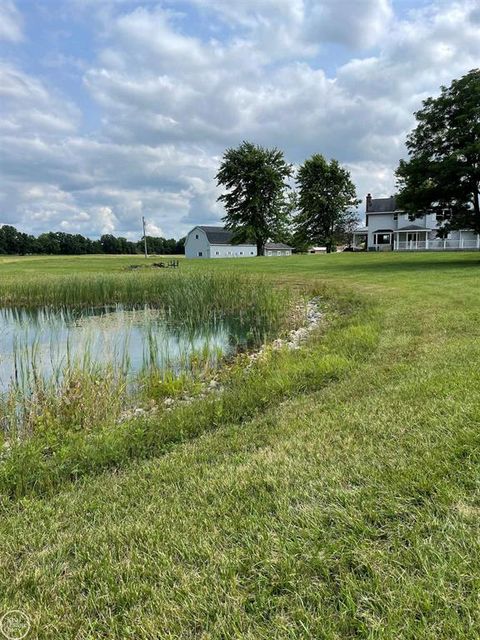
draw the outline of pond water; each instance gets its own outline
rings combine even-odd
[[[48,379],[56,378],[60,380],[66,367],[76,366],[88,371],[98,365],[112,365],[128,374],[133,374],[153,367],[178,373],[189,368],[193,358],[214,364],[220,358],[233,352],[242,340],[241,332],[231,324],[224,322],[214,322],[196,329],[172,324],[161,310],[145,307],[132,309],[118,305],[111,307],[79,309],[65,308],[18,309],[0,308],[0,392],[5,391],[13,384],[27,388],[36,376]]]

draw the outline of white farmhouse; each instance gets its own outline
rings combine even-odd
[[[185,256],[188,258],[222,258],[245,257],[253,257],[257,256],[257,247],[253,244],[233,244],[233,233],[223,227],[211,226],[196,226],[187,234],[185,245]],[[265,256],[280,256],[291,255],[293,248],[281,243],[267,243],[265,247]]]
[[[480,237],[469,229],[450,232],[445,238],[437,236],[443,224],[443,216],[433,213],[428,213],[411,221],[408,214],[397,208],[395,197],[373,199],[370,193],[366,199],[366,226],[355,230],[353,237],[354,248],[362,244],[369,250],[383,251],[430,250],[480,249]]]

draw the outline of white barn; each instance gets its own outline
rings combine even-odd
[[[185,245],[185,256],[188,258],[214,258],[237,257],[253,257],[257,255],[257,249],[255,244],[232,244],[233,233],[223,227],[211,226],[196,226],[187,234]]]
[[[211,226],[195,226],[187,235],[185,245],[185,256],[188,258],[223,258],[246,257],[253,257],[257,256],[257,248],[255,244],[232,244],[233,233],[223,227]],[[267,243],[265,247],[265,256],[280,256],[291,255],[293,248],[281,243]]]

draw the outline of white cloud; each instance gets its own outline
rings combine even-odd
[[[323,0],[319,2],[312,0],[308,3],[308,10],[306,15],[305,30],[308,38],[316,42],[322,42],[327,41],[341,44],[360,49],[374,47],[384,35],[393,17],[393,12],[390,0],[357,0],[353,3],[345,0]]]
[[[27,132],[31,134],[62,133],[73,132],[77,127],[80,116],[79,109],[63,96],[54,94],[47,89],[41,81],[23,72],[12,64],[0,61],[0,130],[15,134],[21,132],[24,136]]]
[[[5,40],[15,42],[20,42],[23,38],[23,21],[21,15],[12,0],[0,0],[0,40]]]

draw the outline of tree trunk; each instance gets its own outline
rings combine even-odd
[[[256,243],[257,247],[257,255],[259,256],[263,256],[264,254],[264,241],[262,240],[257,239]]]
[[[474,224],[476,234],[480,233],[480,211],[479,194],[478,190],[480,185],[476,185],[473,195],[474,217]]]

